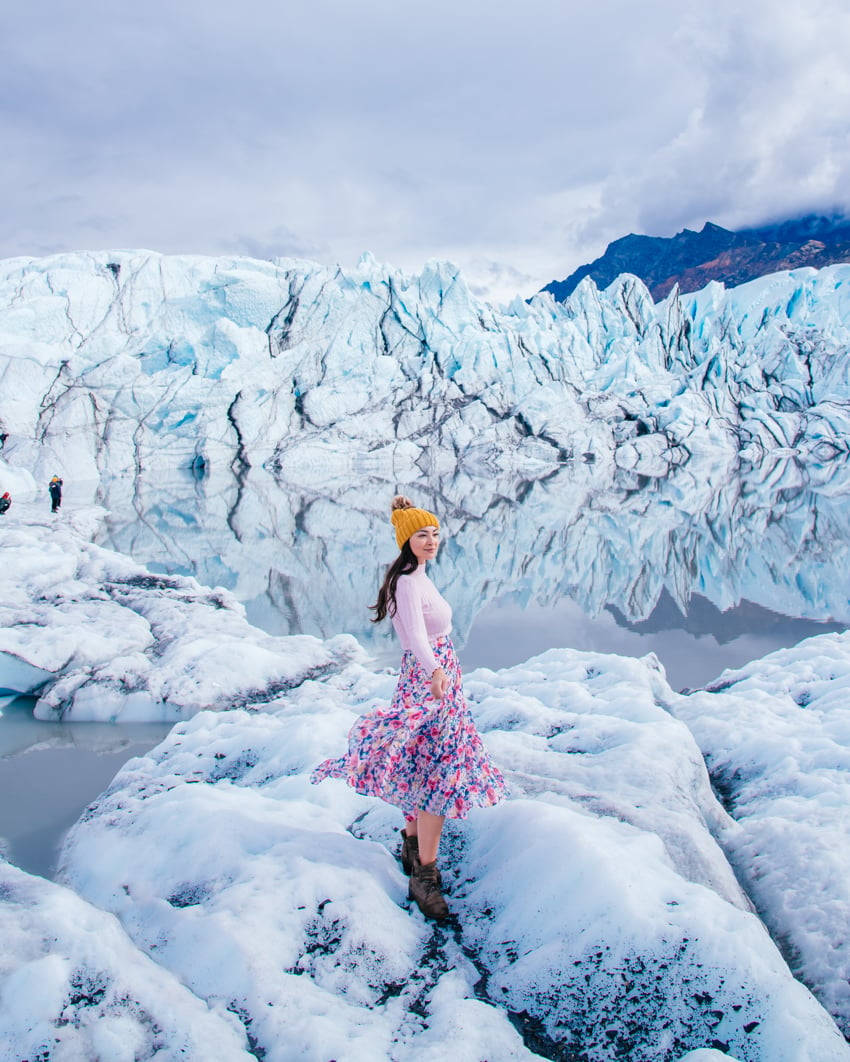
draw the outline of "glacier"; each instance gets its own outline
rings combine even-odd
[[[308,786],[311,765],[339,751],[354,716],[390,698],[394,675],[368,655],[381,641],[340,621],[362,609],[392,553],[383,502],[400,485],[445,516],[449,533],[437,579],[450,595],[461,637],[487,602],[578,600],[590,615],[614,604],[629,622],[647,618],[665,591],[681,609],[698,592],[722,610],[744,598],[791,615],[848,623],[850,266],[795,270],[727,291],[718,285],[655,305],[640,281],[626,275],[601,292],[588,280],[561,306],[546,295],[496,308],[474,299],[454,266],[434,261],[410,277],[366,257],[351,271],[288,259],[271,262],[119,251],[0,262],[0,485],[15,496],[0,533],[0,692],[31,692],[42,719],[174,722],[158,748],[129,762],[67,835],[55,884],[21,872],[0,857],[0,917],[8,944],[0,969],[0,1058],[339,1058],[579,1059],[645,1062],[831,1062],[850,1058],[846,941],[848,917],[846,635],[820,635],[685,694],[672,691],[658,662],[560,648],[510,668],[468,674],[466,692],[488,746],[510,779],[511,801],[448,830],[444,860],[457,922],[437,929],[406,909],[392,812],[335,784]],[[55,471],[69,487],[61,519],[52,518],[37,494]],[[248,622],[274,614],[274,634]]]
[[[734,818],[721,832],[725,850],[777,939],[782,941],[794,969],[816,992],[850,1034],[850,942],[845,934],[850,903],[850,869],[845,862],[850,845],[850,710],[850,635],[843,633],[808,639],[792,650],[780,650],[740,669],[723,672],[707,689],[679,702],[674,711],[692,730],[712,772],[717,789]]]
[[[42,480],[57,469],[81,480],[169,467],[220,468],[237,477],[262,463],[295,479],[350,477],[378,468],[400,478],[418,467],[438,473],[447,462],[470,471],[517,470],[537,479],[566,459],[594,460],[625,477],[658,476],[698,456],[722,467],[760,463],[766,455],[827,460],[847,453],[847,350],[850,339],[850,266],[802,269],[757,280],[728,292],[716,283],[689,297],[673,293],[657,307],[638,278],[623,276],[602,292],[586,279],[563,305],[544,294],[497,309],[474,298],[454,265],[431,261],[419,276],[407,276],[365,256],[354,270],[327,269],[308,262],[168,256],[147,252],[102,252],[0,262],[0,314],[3,462]]]
[[[110,513],[98,540],[151,565],[173,569],[176,555],[204,585],[226,585],[241,600],[298,601],[300,631],[332,636],[330,600],[364,601],[383,562],[369,544],[384,542],[382,500],[401,484],[445,513],[460,567],[483,548],[496,571],[485,587],[460,582],[467,599],[454,604],[460,629],[467,629],[481,604],[509,592],[544,604],[568,591],[591,616],[612,602],[630,622],[647,618],[665,588],[683,612],[692,593],[701,593],[722,610],[745,598],[784,614],[847,621],[848,517],[850,490],[846,377],[850,339],[850,265],[775,274],[728,291],[717,285],[655,305],[638,279],[623,276],[603,292],[586,280],[563,305],[545,294],[498,309],[474,299],[454,266],[432,261],[419,276],[407,276],[365,256],[354,271],[329,270],[309,262],[167,256],[146,252],[106,252],[0,262],[0,482],[27,498],[57,470],[85,504],[100,504]],[[322,544],[344,525],[359,556],[329,572]],[[502,549],[497,556],[472,526],[486,513]],[[210,539],[208,555],[197,557],[197,524]]]

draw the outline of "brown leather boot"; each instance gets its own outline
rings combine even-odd
[[[404,872],[409,876],[412,872],[414,866],[419,860],[418,838],[407,834],[405,829],[401,829],[402,841],[401,852],[400,857]]]
[[[414,865],[409,884],[409,898],[415,901],[423,914],[427,918],[437,920],[445,919],[449,914],[449,910],[442,893],[439,873],[435,861],[424,865],[417,860]]]
[[[418,837],[407,835],[405,829],[401,829],[402,843],[400,857],[404,872],[409,876],[412,872],[414,867],[419,861]],[[441,872],[437,869],[437,878],[438,886],[442,886]]]

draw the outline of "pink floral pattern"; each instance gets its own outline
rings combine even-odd
[[[465,818],[472,806],[490,807],[504,798],[505,784],[501,773],[489,760],[469,712],[463,693],[461,670],[450,639],[443,636],[431,644],[436,658],[448,676],[448,689],[441,702],[432,698],[429,679],[410,649],[403,654],[400,676],[390,708],[379,708],[357,720],[349,734],[347,756],[322,762],[313,772],[310,779],[315,784],[328,777],[341,778],[360,793],[375,796],[400,809],[410,821],[419,809],[450,818]]]

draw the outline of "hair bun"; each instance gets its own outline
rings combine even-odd
[[[392,500],[391,507],[391,511],[410,509],[415,507],[410,499],[403,495],[396,495]]]

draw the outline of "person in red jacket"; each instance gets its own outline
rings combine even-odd
[[[4,514],[11,507],[11,499],[10,494],[7,490],[0,498],[0,514]]]

